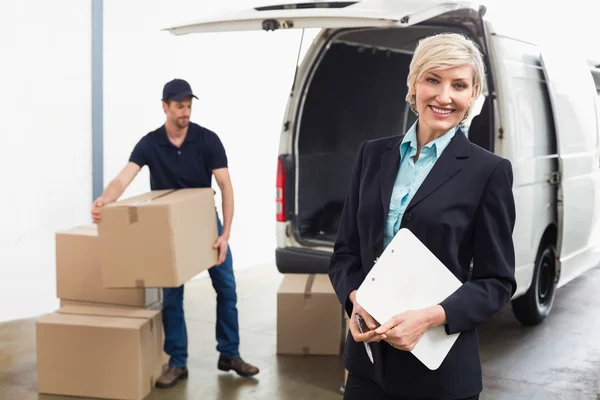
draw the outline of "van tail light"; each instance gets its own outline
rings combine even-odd
[[[276,185],[276,220],[280,222],[286,222],[285,213],[285,169],[281,158],[278,158],[277,168]]]

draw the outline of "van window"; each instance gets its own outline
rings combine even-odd
[[[505,128],[513,131],[516,144],[518,159],[534,158],[556,154],[554,127],[551,105],[544,73],[540,60],[540,52],[536,45],[498,35],[492,36],[492,41],[497,53],[496,61],[505,78],[501,82],[505,86],[503,92],[511,98],[505,99],[505,103],[512,106],[506,117],[508,124]]]

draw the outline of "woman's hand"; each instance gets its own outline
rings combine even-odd
[[[401,313],[379,327],[375,331],[376,334],[386,336],[385,341],[398,350],[408,351],[412,351],[420,339],[427,330],[431,328],[445,323],[445,311],[441,306],[437,305],[436,306],[420,310],[412,310]]]
[[[350,299],[353,304],[353,308],[349,324],[350,331],[353,337],[356,342],[378,342],[386,338],[386,334],[376,334],[375,330],[379,325],[370,314],[369,314],[356,302],[355,295],[356,291],[353,291],[350,295]],[[361,334],[356,317],[357,313],[362,318],[363,322],[363,328],[366,332]]]

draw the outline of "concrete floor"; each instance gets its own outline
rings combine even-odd
[[[222,373],[216,369],[217,355],[215,347],[215,296],[209,279],[190,282],[186,287],[186,317],[188,322],[190,378],[172,389],[164,390],[154,389],[148,400],[190,400],[205,399],[234,400],[242,399],[339,400],[343,397],[337,392],[343,378],[343,366],[339,357],[310,357],[276,356],[276,292],[282,277],[271,264],[237,272],[241,335],[241,350],[243,358],[260,366],[261,372],[256,379],[241,379],[231,373]],[[484,366],[484,389],[481,400],[554,399],[596,399],[600,366],[600,268],[596,268],[560,290],[550,319],[540,326],[532,328],[521,327],[513,318],[509,307],[503,310],[491,321],[480,328],[482,358]],[[38,395],[36,389],[35,332],[34,318],[0,324],[0,400],[67,400],[73,397]]]

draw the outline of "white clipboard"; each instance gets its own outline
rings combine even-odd
[[[410,230],[403,228],[398,232],[379,258],[356,293],[356,300],[375,320],[382,324],[401,312],[429,307],[438,304],[458,289],[462,284]],[[425,332],[411,353],[431,370],[437,370],[443,361],[460,334],[447,335],[443,324]]]

